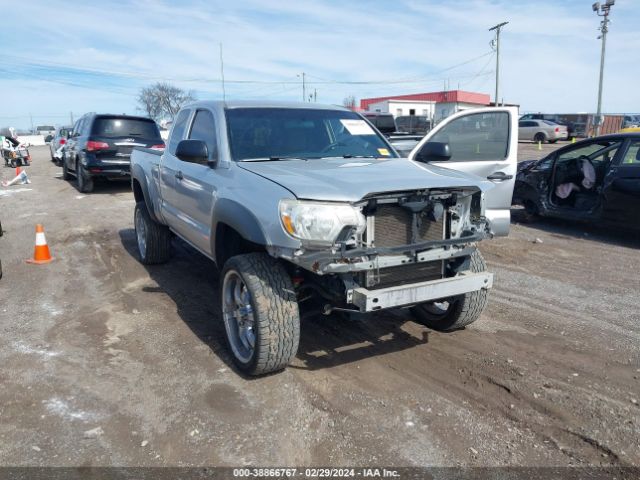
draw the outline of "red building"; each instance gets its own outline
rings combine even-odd
[[[378,111],[391,113],[395,113],[394,109],[390,107],[393,102],[414,102],[418,104],[423,101],[426,107],[428,104],[432,105],[433,119],[439,120],[459,111],[484,106],[490,105],[490,95],[482,93],[470,92],[459,90],[446,91],[398,95],[370,98],[365,98],[360,100],[360,109],[366,111]]]

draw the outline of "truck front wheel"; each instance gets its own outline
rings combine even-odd
[[[137,202],[135,207],[134,216],[134,221],[137,244],[141,262],[144,264],[156,264],[165,263],[170,258],[171,234],[167,227],[156,222],[150,217],[145,202]]]
[[[263,253],[250,253],[232,257],[225,264],[221,274],[220,304],[228,343],[235,365],[243,372],[250,375],[259,375],[284,369],[297,354],[300,332],[300,320],[295,291],[290,278],[283,266],[276,260]]]
[[[417,305],[411,309],[415,319],[420,323],[432,329],[440,331],[451,331],[463,328],[477,320],[488,303],[488,292],[485,288],[454,297]],[[476,250],[470,257],[470,270],[475,273],[486,271],[486,264],[480,252]]]

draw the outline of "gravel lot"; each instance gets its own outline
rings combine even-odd
[[[83,195],[61,177],[61,169],[49,161],[47,148],[32,148],[33,166],[26,168],[33,184],[0,190],[0,218],[6,234],[0,240],[4,277],[0,282],[0,465],[119,465],[138,466],[241,465],[483,465],[640,465],[640,241],[634,236],[555,221],[519,224],[516,210],[510,237],[484,242],[480,247],[497,279],[483,318],[467,329],[449,334],[435,333],[415,323],[407,313],[382,313],[365,321],[326,317],[304,321],[298,357],[285,372],[251,380],[235,374],[225,348],[215,295],[218,279],[214,265],[186,245],[175,241],[175,257],[165,266],[146,267],[137,262],[132,220],[134,201],[127,182],[98,185],[95,194]],[[43,223],[55,262],[42,266],[27,265],[24,260],[32,255],[35,223]],[[535,158],[558,146],[522,144],[521,159]],[[0,174],[8,179],[14,172],[3,168]]]

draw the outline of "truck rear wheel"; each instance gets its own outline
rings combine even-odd
[[[463,328],[477,320],[488,303],[488,292],[485,288],[458,296],[431,302],[427,302],[416,306],[411,309],[416,321],[432,329],[440,331],[451,331]],[[480,252],[476,250],[471,256],[470,263],[470,270],[475,273],[486,271],[486,264]]]
[[[221,274],[220,302],[227,340],[235,365],[243,372],[250,375],[259,375],[284,369],[296,355],[300,336],[300,320],[296,295],[290,277],[280,263],[264,253],[250,253],[232,257],[225,264]]]
[[[165,263],[170,257],[171,239],[171,235],[170,231],[167,227],[156,222],[150,217],[145,202],[137,202],[135,207],[134,216],[134,221],[137,244],[141,262],[144,264],[156,264]]]

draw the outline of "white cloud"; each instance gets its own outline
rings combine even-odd
[[[0,33],[0,47],[5,54],[92,69],[135,74],[92,80],[72,77],[71,83],[88,83],[105,92],[39,81],[31,77],[15,78],[2,72],[0,87],[11,96],[3,95],[2,115],[17,115],[96,110],[135,112],[135,95],[140,86],[156,79],[169,79],[182,87],[199,90],[201,96],[220,98],[218,43],[223,42],[226,79],[297,81],[296,75],[304,70],[322,102],[339,103],[345,95],[369,96],[439,90],[448,76],[451,88],[479,89],[487,93],[493,93],[493,78],[484,74],[470,80],[487,63],[487,57],[443,73],[443,69],[489,51],[490,26],[504,20],[509,21],[502,38],[502,91],[505,101],[521,104],[523,110],[558,111],[594,110],[599,62],[598,20],[587,2],[480,0],[427,1],[409,0],[394,2],[250,0],[231,2],[199,0],[178,3],[146,0],[74,3],[36,0],[12,7],[13,21],[31,34],[16,36],[7,31]],[[613,9],[608,48],[604,103],[606,111],[640,111],[640,97],[632,87],[640,75],[640,67],[634,60],[640,35],[636,28],[640,16],[630,1],[619,0]],[[299,99],[301,89],[292,84],[226,85],[230,97],[260,97]],[[416,78],[425,78],[423,83],[395,85],[331,85],[317,83],[317,78],[347,80]],[[492,72],[494,64],[488,64],[485,72]],[[198,81],[179,81],[175,79],[202,79]],[[9,61],[2,69],[14,68]]]

